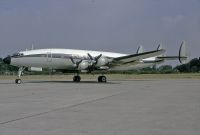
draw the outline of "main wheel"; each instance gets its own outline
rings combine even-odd
[[[21,79],[16,79],[15,82],[17,84],[21,84]]]
[[[74,76],[73,81],[76,82],[80,82],[81,81],[81,77],[79,76]]]
[[[98,78],[98,82],[101,82],[106,83],[107,81],[107,80],[106,76],[99,76]]]
[[[98,78],[98,82],[101,82],[101,77],[103,76],[99,76]]]

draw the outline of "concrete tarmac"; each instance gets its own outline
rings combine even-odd
[[[91,81],[87,81],[79,83],[75,83],[67,81],[26,81],[22,84],[18,85],[14,84],[12,80],[0,80],[0,135],[200,135],[200,80],[189,80],[144,80],[122,81],[112,81],[106,84],[103,84]]]

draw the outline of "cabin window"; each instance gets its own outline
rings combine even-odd
[[[61,58],[61,54],[52,54],[52,57],[55,58]]]

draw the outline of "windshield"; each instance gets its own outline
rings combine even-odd
[[[19,53],[15,53],[11,56],[15,57],[18,56],[23,56],[23,53],[21,53],[17,52]]]

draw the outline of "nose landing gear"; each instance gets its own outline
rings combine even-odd
[[[25,69],[25,67],[20,67],[18,71],[18,79],[15,80],[16,85],[17,84],[21,84],[22,80],[21,82],[21,78],[20,80],[22,74]]]
[[[21,79],[16,79],[15,82],[17,84],[21,84]]]

